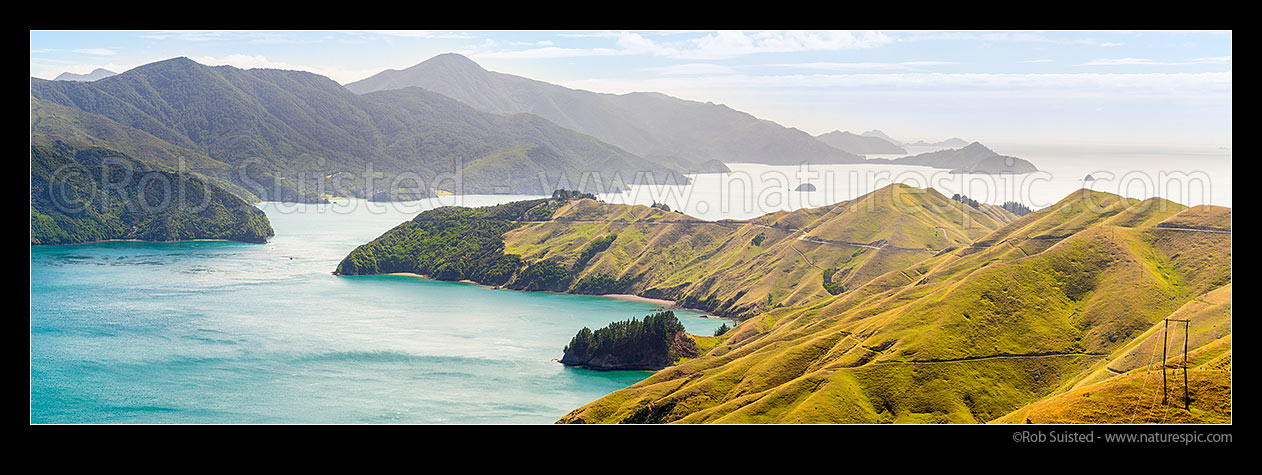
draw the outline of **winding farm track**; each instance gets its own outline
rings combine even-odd
[[[1009,354],[1003,353],[994,355],[982,356],[974,356],[957,358],[941,359],[912,360],[900,361],[894,360],[880,361],[876,361],[869,363],[874,365],[885,364],[913,364],[936,363],[945,363],[1007,358],[1038,358],[1079,356],[1090,357],[1107,357],[1109,353],[1066,352],[1035,352],[1037,353],[1015,354]]]

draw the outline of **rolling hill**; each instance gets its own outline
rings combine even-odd
[[[1149,341],[1163,318],[1193,316],[1190,383],[1195,396],[1189,411],[1171,404],[1148,408],[1152,414],[1171,414],[1138,421],[1229,421],[1231,234],[1161,227],[1159,223],[1196,221],[1188,216],[1229,217],[1229,210],[1192,210],[1164,200],[1132,200],[1082,189],[1054,205],[1015,220],[970,244],[882,274],[833,297],[769,311],[736,326],[709,352],[573,411],[559,422],[619,422],[651,406],[658,422],[779,423],[928,422],[1116,422],[1129,418],[1147,366],[1124,362],[1130,353],[1151,354],[1151,347],[1136,344]],[[1152,376],[1143,395],[1152,395]]]
[[[1192,319],[1193,401],[1190,412],[1167,420],[1229,421],[1222,375],[1198,370],[1230,371],[1230,209],[1215,207],[1187,207],[1162,199],[1137,200],[1083,189],[1048,207],[1018,218],[1000,207],[982,205],[975,209],[931,190],[893,184],[857,199],[825,207],[773,213],[745,221],[703,221],[650,207],[608,204],[590,200],[537,200],[490,208],[433,210],[355,250],[338,267],[339,274],[416,272],[442,279],[466,278],[507,288],[585,293],[633,293],[744,320],[739,325],[703,346],[706,352],[571,412],[560,422],[717,422],[721,423],[988,422],[1026,418],[1065,421],[1080,390],[1099,396],[1092,401],[1118,407],[1102,398],[1127,398],[1138,367],[1134,354],[1149,354],[1155,326],[1167,317]],[[476,229],[488,244],[468,247],[449,239]],[[467,271],[434,275],[433,264]],[[467,219],[473,215],[494,216],[495,220]]]
[[[687,306],[737,318],[747,318],[778,307],[812,302],[863,284],[891,270],[905,268],[945,250],[962,246],[1016,218],[1005,210],[991,206],[982,211],[954,201],[933,190],[920,190],[902,185],[892,185],[857,199],[821,208],[775,213],[747,221],[706,221],[641,205],[616,205],[590,200],[542,200],[461,211],[457,220],[446,216],[454,211],[428,211],[350,253],[337,268],[339,274],[411,272],[448,280],[470,279],[485,284],[525,290],[545,290],[595,294],[624,293],[675,300]],[[449,240],[454,236],[483,236],[494,244],[470,245]],[[437,272],[444,262],[454,262],[457,272]],[[435,258],[434,254],[450,252],[463,256]]]

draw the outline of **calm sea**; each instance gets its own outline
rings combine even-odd
[[[340,201],[332,205],[262,204],[277,234],[269,243],[190,242],[172,243],[115,242],[31,248],[30,371],[30,418],[36,423],[550,423],[577,407],[649,376],[649,372],[599,372],[565,367],[554,361],[577,330],[648,314],[656,305],[597,297],[504,290],[403,276],[337,277],[329,274],[346,253],[435,203],[382,206],[360,201]],[[707,336],[724,321],[676,310],[690,332]],[[441,204],[486,205],[526,198],[517,196],[463,196]]]
[[[947,170],[926,167],[879,164],[784,166],[738,163],[728,165],[732,172],[692,175],[693,184],[672,187],[672,182],[635,185],[623,192],[600,195],[608,202],[646,204],[661,202],[687,214],[704,219],[746,219],[777,211],[824,206],[858,197],[895,182],[923,188],[932,187],[949,196],[958,192],[982,203],[998,204],[1013,200],[1036,210],[1054,204],[1077,189],[1087,188],[1139,199],[1159,197],[1189,206],[1205,204],[1232,206],[1232,151],[1215,147],[1177,147],[1140,144],[1060,144],[1044,145],[987,143],[994,152],[1031,161],[1040,171],[1019,175],[952,174]],[[925,147],[907,147],[910,155],[937,150]],[[815,191],[796,191],[803,182],[815,186]],[[868,158],[897,158],[904,155],[873,155]],[[1084,181],[1089,174],[1093,180]]]

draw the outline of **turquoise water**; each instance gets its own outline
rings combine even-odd
[[[471,284],[433,281],[407,276],[336,277],[330,274],[343,255],[432,204],[423,201],[410,207],[372,205],[361,201],[344,201],[331,205],[262,204],[277,234],[269,243],[192,242],[172,243],[115,242],[31,248],[31,312],[30,317],[31,423],[551,423],[576,407],[649,376],[649,372],[600,372],[566,367],[554,361],[578,329],[649,314],[656,305],[597,297],[497,290]],[[676,312],[691,333],[708,335],[724,321],[694,312]],[[460,204],[476,206],[522,199],[515,196],[466,196]]]

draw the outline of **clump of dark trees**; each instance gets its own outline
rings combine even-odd
[[[596,200],[597,199],[595,195],[590,193],[586,193],[576,190],[557,189],[552,194],[552,200],[567,200],[590,199]]]
[[[1018,216],[1023,216],[1032,212],[1030,208],[1018,202],[1012,201],[1007,201],[1001,205],[1002,208]],[[979,208],[980,204],[979,202],[968,197],[957,193],[952,196],[952,200],[967,204],[975,209]]]
[[[671,310],[645,316],[643,320],[632,319],[614,322],[603,328],[593,331],[585,327],[576,334],[565,348],[560,362],[567,365],[599,370],[658,370],[674,364],[679,358],[696,356],[700,352],[694,341],[685,333],[684,328]]]

